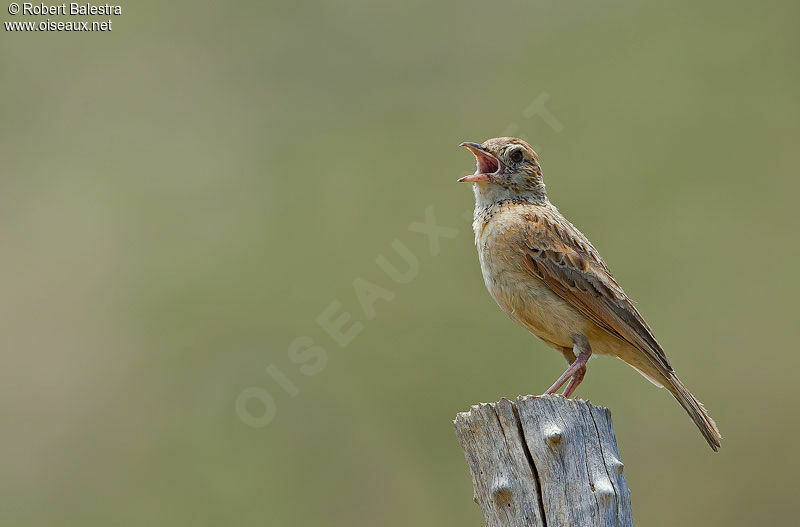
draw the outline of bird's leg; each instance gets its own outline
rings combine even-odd
[[[569,397],[574,391],[584,378],[586,371],[586,365],[592,353],[587,339],[581,335],[574,339],[573,353],[575,354],[576,358],[567,369],[544,394],[551,394],[556,393],[571,376],[572,379],[563,393],[565,397]]]
[[[575,373],[563,393],[564,398],[569,398],[584,378],[586,373],[586,367],[585,365],[591,355],[585,354],[581,354],[576,361],[583,359],[583,364]]]

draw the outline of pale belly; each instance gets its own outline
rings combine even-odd
[[[548,343],[560,347],[573,348],[573,335],[586,333],[593,324],[583,315],[568,304],[546,287],[543,282],[525,272],[504,266],[493,265],[481,258],[483,276],[488,290],[499,306],[514,322],[530,331]]]
[[[573,336],[584,335],[592,345],[593,352],[602,354],[610,352],[609,346],[618,346],[621,342],[600,328],[579,311],[550,290],[542,281],[521,267],[515,258],[503,258],[500,251],[493,251],[489,248],[491,241],[486,239],[479,249],[479,257],[482,273],[488,290],[498,305],[514,322],[528,330],[554,348],[562,351],[573,347]]]

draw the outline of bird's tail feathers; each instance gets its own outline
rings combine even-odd
[[[666,386],[686,411],[694,422],[712,449],[716,452],[720,448],[722,437],[714,421],[706,410],[701,402],[694,397],[672,371],[667,377],[668,382]]]

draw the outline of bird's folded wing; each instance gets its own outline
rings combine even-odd
[[[552,218],[547,214],[536,214],[527,218],[519,233],[522,239],[516,246],[520,248],[526,270],[540,279],[555,293],[581,312],[600,327],[644,352],[656,366],[669,372],[673,370],[663,350],[656,340],[650,328],[621,288],[616,282],[605,264],[585,237],[570,224],[557,218]]]

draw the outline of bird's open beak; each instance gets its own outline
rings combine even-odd
[[[476,172],[471,175],[465,176],[457,180],[457,182],[469,182],[476,183],[493,181],[493,177],[502,173],[503,165],[499,160],[480,144],[472,142],[462,142],[459,146],[467,148],[472,152],[476,159]]]

